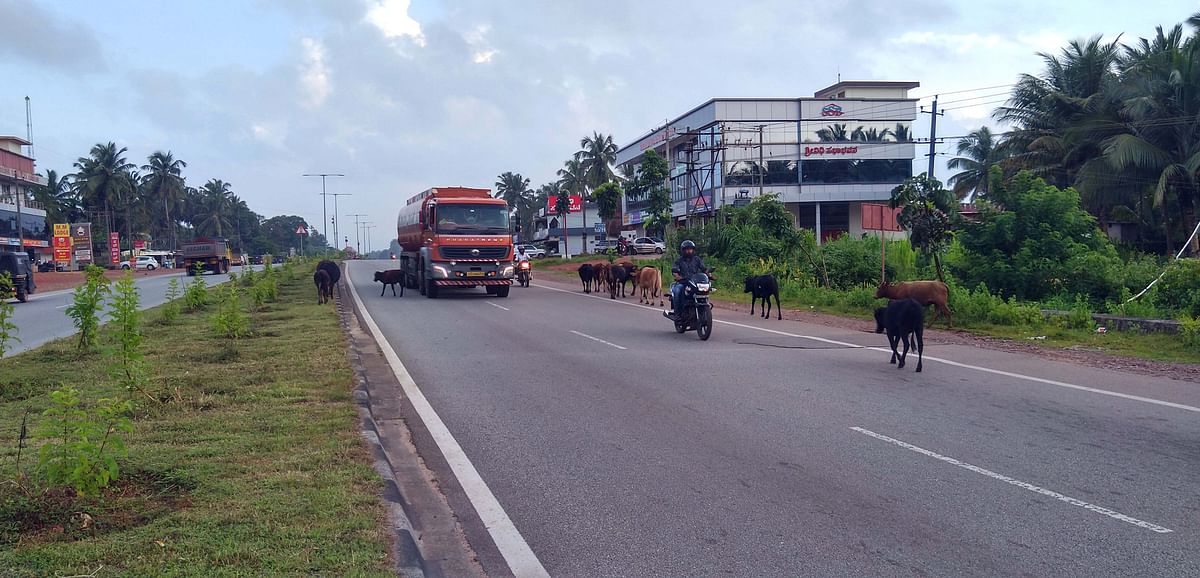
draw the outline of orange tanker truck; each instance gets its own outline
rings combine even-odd
[[[399,212],[397,223],[397,241],[401,248],[399,259],[407,287],[417,289],[429,298],[436,298],[443,287],[470,288],[481,286],[491,295],[507,298],[513,278],[513,245],[509,221],[509,208],[504,200],[492,197],[488,188],[439,187],[429,189],[410,198]]]

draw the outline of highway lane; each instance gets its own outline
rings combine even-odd
[[[15,344],[6,356],[32,349],[52,340],[73,335],[76,331],[71,320],[66,313],[66,308],[72,303],[72,290],[62,290],[46,293],[33,293],[26,303],[14,303],[14,322],[18,327],[18,336],[21,341]],[[179,278],[182,285],[190,280],[181,269],[178,273],[149,276],[135,276],[135,282],[140,294],[143,309],[160,305],[166,301],[166,292],[171,278]],[[228,275],[217,275],[205,274],[204,279],[211,286],[228,281]],[[233,272],[238,274],[241,268],[237,266]]]
[[[889,575],[919,573],[946,575],[1200,575],[1200,390],[1197,384],[1129,375],[989,350],[929,343],[923,374],[895,370],[885,353],[841,344],[884,345],[882,336],[718,311],[714,337],[703,344],[691,333],[677,336],[657,311],[581,296],[568,284],[515,288],[508,300],[468,294],[430,301],[411,291],[405,298],[379,297],[369,275],[377,264],[350,263],[350,277],[385,336],[542,563],[552,575]],[[947,365],[930,356],[974,367]]]

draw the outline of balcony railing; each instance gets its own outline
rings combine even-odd
[[[0,177],[6,177],[18,180],[27,183],[41,186],[45,186],[48,182],[45,176],[30,173],[13,168],[0,166]]]

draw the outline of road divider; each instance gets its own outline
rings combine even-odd
[[[347,267],[346,283],[356,306],[362,314],[364,324],[375,340],[413,408],[420,417],[425,427],[443,455],[462,488],[514,576],[521,577],[550,577],[547,572],[479,473],[418,386],[360,299]]]
[[[1080,385],[1018,373],[984,367],[931,356],[924,360],[977,371],[1059,387],[1177,409],[1196,413],[1200,413],[1199,407],[1163,400]],[[848,342],[814,336],[798,334],[718,319],[714,319],[715,323],[799,339],[805,339],[838,346],[845,349],[860,349],[875,352],[892,353],[889,348],[860,345]],[[604,302],[639,308],[657,312],[662,309],[623,301],[615,301],[608,298],[590,295],[539,284],[532,284],[536,287],[584,298],[596,299]]]
[[[851,430],[900,447],[956,466],[1048,497],[1146,529],[1162,534],[1174,532],[1171,529],[1135,518],[1107,508],[1100,506],[994,472],[981,467],[966,463],[956,459],[856,426],[851,428]]]

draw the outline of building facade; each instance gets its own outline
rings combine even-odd
[[[46,219],[45,207],[34,199],[32,187],[46,185],[46,178],[35,174],[34,159],[23,152],[22,147],[30,145],[29,141],[13,136],[0,136],[0,250],[26,250],[35,260],[52,259],[51,238],[51,229]]]
[[[792,214],[797,226],[815,230],[819,240],[844,234],[859,235],[869,231],[878,235],[879,223],[894,223],[894,215],[874,215],[890,197],[891,190],[911,175],[915,151],[911,126],[917,115],[917,99],[909,98],[908,91],[919,86],[917,82],[877,81],[843,81],[815,93],[812,98],[712,99],[619,149],[616,162],[623,171],[637,170],[650,149],[669,161],[673,218],[679,224],[706,219],[722,206],[745,204],[762,194],[777,194]],[[644,232],[646,200],[622,202],[622,226]]]

